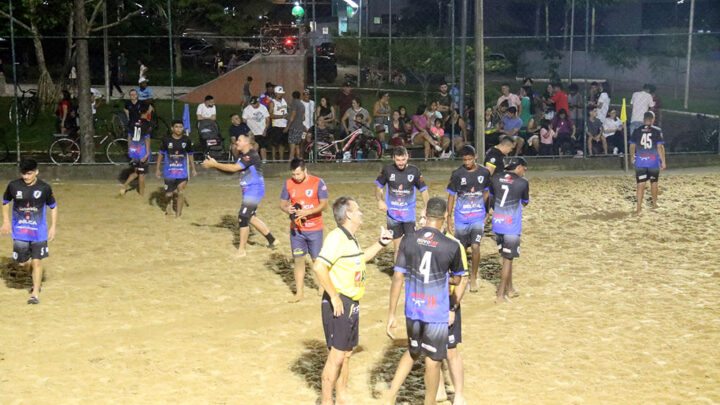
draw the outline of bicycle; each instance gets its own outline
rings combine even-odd
[[[58,165],[69,164],[71,165],[77,163],[80,158],[80,147],[78,134],[76,133],[56,133],[52,135],[57,138],[49,147],[48,152],[50,158],[52,162]],[[122,137],[114,137],[112,132],[104,132],[106,133],[92,136],[97,145],[101,146],[107,143],[105,147],[105,155],[108,162],[115,164],[126,164],[130,162],[128,151],[128,142],[126,138]]]
[[[363,128],[359,128],[351,133],[346,137],[342,139],[330,142],[317,141],[317,150],[315,150],[315,141],[309,142],[304,151],[309,160],[319,159],[338,160],[344,159],[345,152],[350,152],[352,159],[357,159],[358,151],[362,151],[364,159],[372,160],[381,159],[383,150],[381,144],[374,136],[368,136],[363,133]]]
[[[24,123],[29,126],[31,126],[37,121],[39,110],[39,98],[36,90],[32,89],[28,90],[24,90],[19,87],[16,87],[20,90],[21,94],[18,98],[17,104],[17,108],[19,115],[18,123]],[[14,125],[16,121],[14,105],[11,105],[8,115],[10,123]]]
[[[270,55],[274,50],[278,50],[285,54],[291,55],[295,54],[297,48],[293,37],[288,37],[283,40],[276,37],[272,37],[268,39],[261,39],[260,50],[263,55]]]

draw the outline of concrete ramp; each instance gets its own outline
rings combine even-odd
[[[242,88],[248,76],[252,76],[251,94],[258,95],[265,91],[265,83],[270,82],[284,87],[287,99],[291,98],[291,93],[296,90],[301,91],[305,88],[306,68],[306,60],[304,52],[298,52],[294,55],[281,55],[283,54],[265,56],[260,54],[255,55],[250,61],[223,75],[194,89],[180,98],[181,101],[193,104],[203,103],[206,95],[212,95],[217,104],[230,104],[240,105],[242,101]]]

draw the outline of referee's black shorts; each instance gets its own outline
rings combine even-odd
[[[358,345],[359,337],[359,302],[351,299],[341,294],[339,295],[343,305],[343,314],[338,317],[334,316],[332,304],[329,295],[325,292],[322,298],[321,309],[323,326],[328,349],[333,348],[343,351],[350,351]]]

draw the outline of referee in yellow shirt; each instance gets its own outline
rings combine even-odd
[[[333,215],[338,226],[326,236],[321,250],[313,268],[324,291],[321,305],[323,326],[327,345],[330,351],[322,373],[322,405],[333,405],[333,386],[336,390],[337,403],[348,403],[346,396],[346,386],[349,373],[349,361],[354,347],[358,345],[359,325],[359,302],[365,291],[366,262],[372,260],[378,252],[392,241],[392,234],[382,227],[379,240],[363,252],[355,236],[362,222],[362,214],[356,201],[350,197],[340,197],[333,204]]]

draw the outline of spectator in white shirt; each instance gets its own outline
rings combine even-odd
[[[303,122],[306,132],[310,131],[314,124],[315,102],[310,99],[310,90],[306,88],[303,92],[301,100],[305,108],[305,113]]]
[[[610,96],[608,91],[609,87],[609,83],[607,81],[599,84],[599,92],[600,94],[597,101],[598,114],[597,118],[602,121],[606,118],[608,110],[609,110],[611,101]]]
[[[656,105],[655,104],[653,97],[650,91],[650,84],[645,84],[642,90],[633,93],[630,103],[632,106],[632,111],[629,129],[629,134],[632,134],[635,130],[643,125],[644,118],[644,114]]]
[[[622,121],[618,118],[616,109],[610,109],[606,118],[603,122],[603,134],[609,147],[613,148],[613,154],[624,153],[625,147],[624,148],[623,125]]]
[[[212,95],[206,95],[204,103],[198,105],[196,113],[197,119],[198,121],[203,120],[216,120],[216,108],[214,103],[214,99]]]

